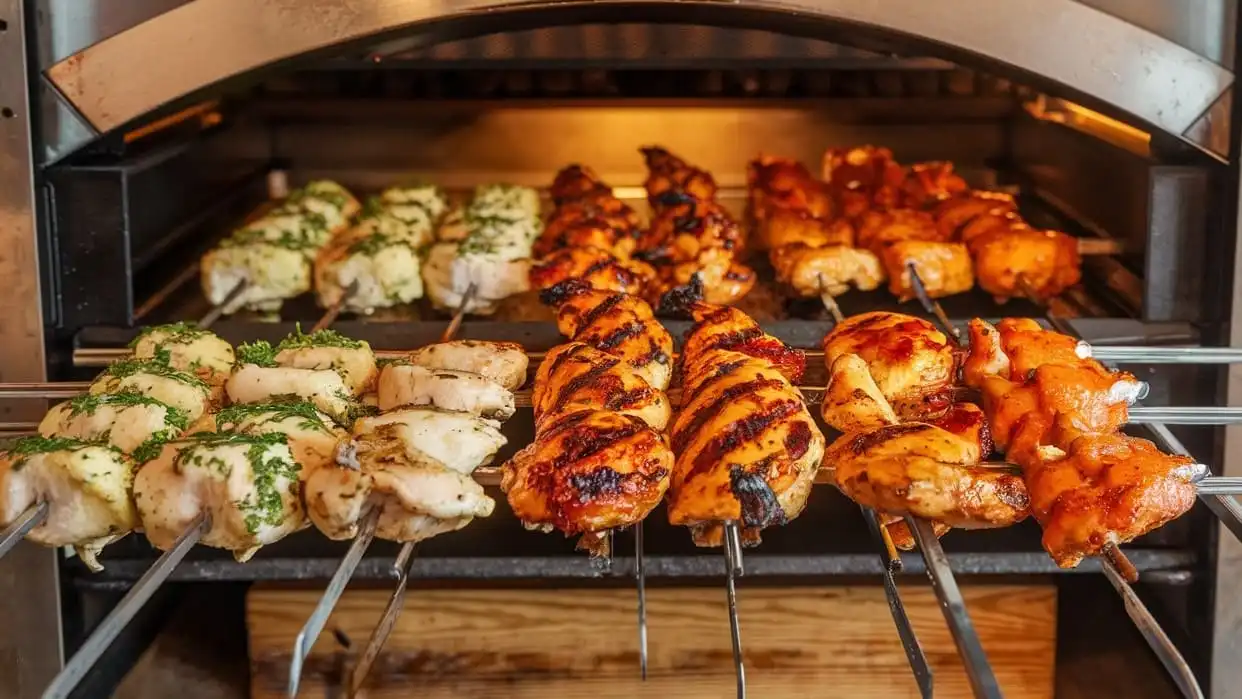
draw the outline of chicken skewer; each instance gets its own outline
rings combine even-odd
[[[288,445],[289,437],[279,432],[255,435],[236,432],[208,433],[165,445],[159,456],[145,465],[133,482],[133,494],[148,538],[165,551],[114,608],[53,681],[43,696],[47,699],[67,697],[104,652],[197,543],[234,549],[239,560],[246,560],[255,550],[305,526],[305,516],[300,499],[298,472],[301,466]],[[243,526],[248,535],[230,535],[230,527]],[[243,497],[234,490],[248,485],[254,492]],[[219,492],[226,502],[208,502]],[[299,350],[292,350],[292,361],[299,361]],[[216,468],[217,462],[227,465],[227,471]],[[190,516],[187,505],[197,511]],[[134,348],[141,353],[143,345]]]
[[[1131,586],[1138,576],[1138,572],[1114,542],[1109,542],[1102,549],[1102,568],[1109,581],[1122,597],[1128,614],[1186,697],[1196,699],[1204,696],[1192,670]],[[918,288],[918,273],[912,266],[910,273]],[[926,306],[933,302],[929,299],[921,299]],[[944,323],[946,330],[952,326]],[[1070,449],[1077,447],[1077,441]],[[1156,424],[1161,430],[1163,425]],[[1186,456],[1186,463],[1191,460]]]
[[[176,324],[164,335],[157,336],[153,333],[145,333],[134,339],[129,356],[141,359],[153,357],[165,344],[169,345],[170,361],[174,361],[173,352],[183,345],[179,341],[184,336],[192,346],[205,351],[209,359],[203,361],[210,368],[226,369],[232,360],[232,348],[221,341],[214,345],[205,335],[215,336],[205,332],[223,313],[224,304],[211,309],[196,325],[186,324]],[[0,532],[0,558],[4,557],[17,543],[46,521],[51,511],[51,504],[42,500],[26,510]],[[230,293],[229,297],[236,298],[245,290],[246,281],[241,279]],[[38,427],[32,425],[30,429],[16,428],[13,432],[33,434]],[[186,362],[182,368],[188,368],[192,362]]]

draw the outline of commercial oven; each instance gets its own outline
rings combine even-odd
[[[1019,299],[1001,305],[979,290],[941,300],[949,318],[1028,316],[1051,321],[1097,346],[1242,347],[1236,319],[1239,158],[1235,93],[1237,12],[1231,0],[1131,4],[1098,0],[883,2],[852,1],[470,0],[154,0],[121,4],[78,0],[0,0],[0,268],[8,290],[0,301],[0,379],[5,384],[85,381],[126,346],[140,326],[198,318],[211,309],[197,284],[199,257],[232,228],[290,188],[325,177],[363,194],[402,180],[428,181],[456,193],[490,181],[545,188],[567,163],[587,163],[625,199],[643,205],[641,146],[663,144],[715,175],[723,203],[742,213],[748,161],[763,152],[817,164],[825,149],[876,143],[905,161],[949,161],[972,186],[1010,192],[1037,226],[1111,240],[1113,253],[1085,259],[1083,283],[1045,305]],[[1162,669],[1094,561],[1064,572],[1042,552],[1035,522],[1006,529],[955,533],[943,541],[952,574],[965,583],[1041,583],[1057,589],[1056,689],[1065,697],[1095,681],[1111,696],[1178,696],[1182,691]],[[1224,698],[1242,691],[1238,545],[1227,504],[1199,505],[1189,514],[1125,547],[1141,578],[1135,588],[1208,696]],[[89,573],[78,559],[29,544],[0,560],[0,697],[37,697],[109,608],[155,562],[158,552],[136,535],[109,548],[102,573]],[[574,552],[572,542],[525,531],[502,503],[494,517],[420,546],[408,573],[421,588],[553,589],[628,586],[634,574],[633,537],[622,533],[607,568]],[[806,513],[745,554],[745,581],[754,588],[879,583],[876,548],[856,507],[828,486],[818,486]],[[168,587],[231,599],[252,583],[324,585],[347,547],[306,532],[272,545],[243,565],[216,551],[197,547],[172,574]],[[1149,405],[1232,406],[1242,401],[1231,364],[1125,363],[1150,386]],[[720,586],[722,561],[656,516],[644,534],[645,574],[657,587]],[[435,341],[451,316],[422,301],[366,316],[344,313],[332,329],[394,352]],[[815,350],[832,319],[816,300],[791,301],[763,280],[740,306],[793,346]],[[549,310],[516,304],[493,316],[466,316],[461,337],[515,341],[538,353],[561,341]],[[1233,427],[1159,426],[1151,432],[1164,449],[1179,443],[1217,475],[1242,475],[1242,438]],[[160,629],[163,606],[141,615],[78,689],[80,696],[106,696]],[[277,314],[239,313],[217,320],[212,329],[231,342],[279,338],[323,313],[308,295],[287,303]],[[932,317],[917,305],[876,290],[840,296],[846,314],[890,309]],[[388,590],[397,547],[376,543],[353,578]],[[9,433],[39,417],[54,389],[0,402]],[[420,691],[418,671],[387,677],[391,690]],[[520,415],[508,429],[516,448],[531,438],[530,418]],[[903,586],[923,579],[922,558],[907,552]]]

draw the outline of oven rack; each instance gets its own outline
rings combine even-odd
[[[1144,361],[1150,363],[1185,363],[1188,358],[1196,363],[1227,363],[1239,361],[1237,354],[1226,349],[1210,348],[1201,353],[1190,347],[1156,348],[1132,347],[1112,348],[1105,345],[1095,348],[1096,358],[1107,359],[1111,350],[1122,361]],[[941,552],[937,557],[927,559],[927,563],[920,567],[913,559],[910,572],[924,571],[931,576],[939,593],[943,595],[946,585],[951,590],[957,590],[952,578],[955,562],[959,567],[957,572],[967,572],[975,562],[963,558],[962,554],[950,554],[946,556]],[[676,570],[665,571],[664,567],[673,563],[660,556],[645,556],[648,574],[659,575],[668,572],[678,575],[698,576],[710,573],[713,569],[718,570],[718,558],[707,556],[697,556],[676,566]],[[959,649],[967,666],[982,684],[977,689],[980,696],[995,696],[989,680],[991,673],[986,661],[977,648],[977,641],[971,641],[970,632],[963,640],[960,633],[953,634],[959,640]],[[86,388],[85,384],[62,383],[54,384],[33,385],[22,387],[0,386],[0,397],[30,397],[49,398],[75,394]],[[632,575],[637,565],[637,559],[618,556],[615,561],[611,561],[606,572],[598,571],[599,567],[588,562],[586,570],[574,571],[571,565],[568,569],[564,565],[554,566],[555,574],[575,578],[575,572],[587,574],[591,577],[625,577]],[[769,556],[747,556],[747,572],[753,575],[787,575],[793,572]],[[125,350],[113,348],[94,348],[90,351],[82,351],[74,357],[84,366],[91,365],[105,359],[123,355]],[[1132,558],[1140,570],[1159,569],[1166,563],[1143,549],[1138,549]],[[871,560],[872,566],[860,565],[863,561],[836,562],[842,571],[861,571],[866,568],[874,569],[874,554],[854,554],[859,557]],[[950,621],[950,626],[958,632],[972,628],[966,610],[962,608],[953,610],[960,618]],[[497,472],[494,468],[479,471],[480,481],[487,485],[496,485]],[[1025,561],[1031,572],[1048,572],[1055,568],[1045,556],[1044,565],[1040,566],[1032,560]],[[1228,523],[1227,517],[1233,516],[1237,524],[1236,502],[1233,509],[1211,508]],[[813,403],[822,392],[821,388],[808,386],[804,389]],[[367,568],[374,565],[375,559],[371,558],[359,567],[362,577],[368,576]],[[1162,425],[1152,425],[1157,437],[1170,436]],[[122,577],[110,577],[97,582],[103,585],[116,584]],[[1120,589],[1134,595],[1123,582],[1112,580]],[[16,425],[3,425],[0,430],[15,431]],[[822,352],[806,352],[813,358],[822,358]],[[474,561],[475,570],[488,564],[481,561]],[[541,358],[542,352],[530,352],[533,360]],[[448,572],[437,564],[437,575],[444,575]],[[924,543],[930,543],[926,532],[919,539]],[[1236,526],[1230,525],[1235,531],[1242,531],[1242,522]],[[1170,413],[1160,414],[1160,419],[1167,421]],[[311,578],[321,574],[324,568],[320,567],[320,574],[312,573]],[[935,545],[932,552],[939,551],[941,546]],[[384,577],[382,571],[369,571]],[[908,556],[899,559],[904,565],[905,559],[914,557]],[[1086,570],[1100,569],[1096,566],[1089,566]],[[1229,498],[1220,497],[1216,500],[1223,502]],[[416,577],[413,567],[408,574]],[[529,394],[527,394],[525,404],[529,406]],[[1108,567],[1102,567],[1107,574],[1111,571]],[[390,357],[395,352],[388,349],[387,353]],[[1172,664],[1184,663],[1178,658]],[[545,570],[540,573],[545,576],[549,571]],[[1186,696],[1194,696],[1193,692],[1188,692]],[[22,425],[24,429],[34,425]],[[519,407],[524,404],[519,398]],[[768,567],[776,563],[775,569]],[[205,572],[204,568],[199,568],[199,572]],[[304,573],[309,571],[303,566]],[[384,356],[385,350],[379,353]]]

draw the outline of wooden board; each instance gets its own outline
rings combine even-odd
[[[560,697],[692,699],[729,697],[735,692],[724,588],[649,588],[650,674],[647,683],[639,680],[634,593],[630,590],[417,590],[410,593],[396,627],[368,682],[370,699],[477,697],[516,699]],[[917,690],[899,643],[881,587],[742,587],[739,599],[748,684],[751,697],[918,697]],[[1054,676],[1056,593],[1052,586],[969,586],[963,589],[968,607],[1006,696],[1011,699],[1051,699]],[[284,697],[292,641],[318,599],[318,592],[255,587],[249,594],[247,613],[254,699]],[[315,646],[304,673],[302,697],[338,697],[341,678],[367,639],[387,600],[384,590],[347,591]],[[933,595],[929,587],[902,583],[903,601],[936,673],[936,698],[970,697],[967,681]]]

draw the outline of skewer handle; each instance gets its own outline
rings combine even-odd
[[[954,326],[939,303],[932,298],[918,272],[914,263],[910,260],[907,264],[907,269],[910,279],[911,286],[923,308],[937,319],[945,332],[949,333],[953,340],[960,344],[961,340],[960,330]]]
[[[380,508],[373,508],[363,519],[361,527],[330,581],[317,605],[295,639],[291,661],[287,696],[291,698],[297,697],[304,663],[362,558],[374,538],[380,514]]]
[[[0,558],[4,557],[10,551],[32,530],[37,527],[45,521],[50,511],[50,506],[48,502],[44,501],[26,510],[0,533]]]
[[[920,518],[906,517],[907,521],[925,562],[928,574],[947,624],[964,666],[975,697],[989,699],[1001,699],[1002,695],[994,673],[983,650],[977,633],[966,609],[964,600],[953,575],[946,555],[929,522]]]
[[[211,527],[211,516],[204,512],[197,516],[186,530],[176,541],[144,574],[117,605],[100,624],[52,682],[43,695],[43,699],[66,699],[77,685],[160,586],[176,568],[190,550]]]

